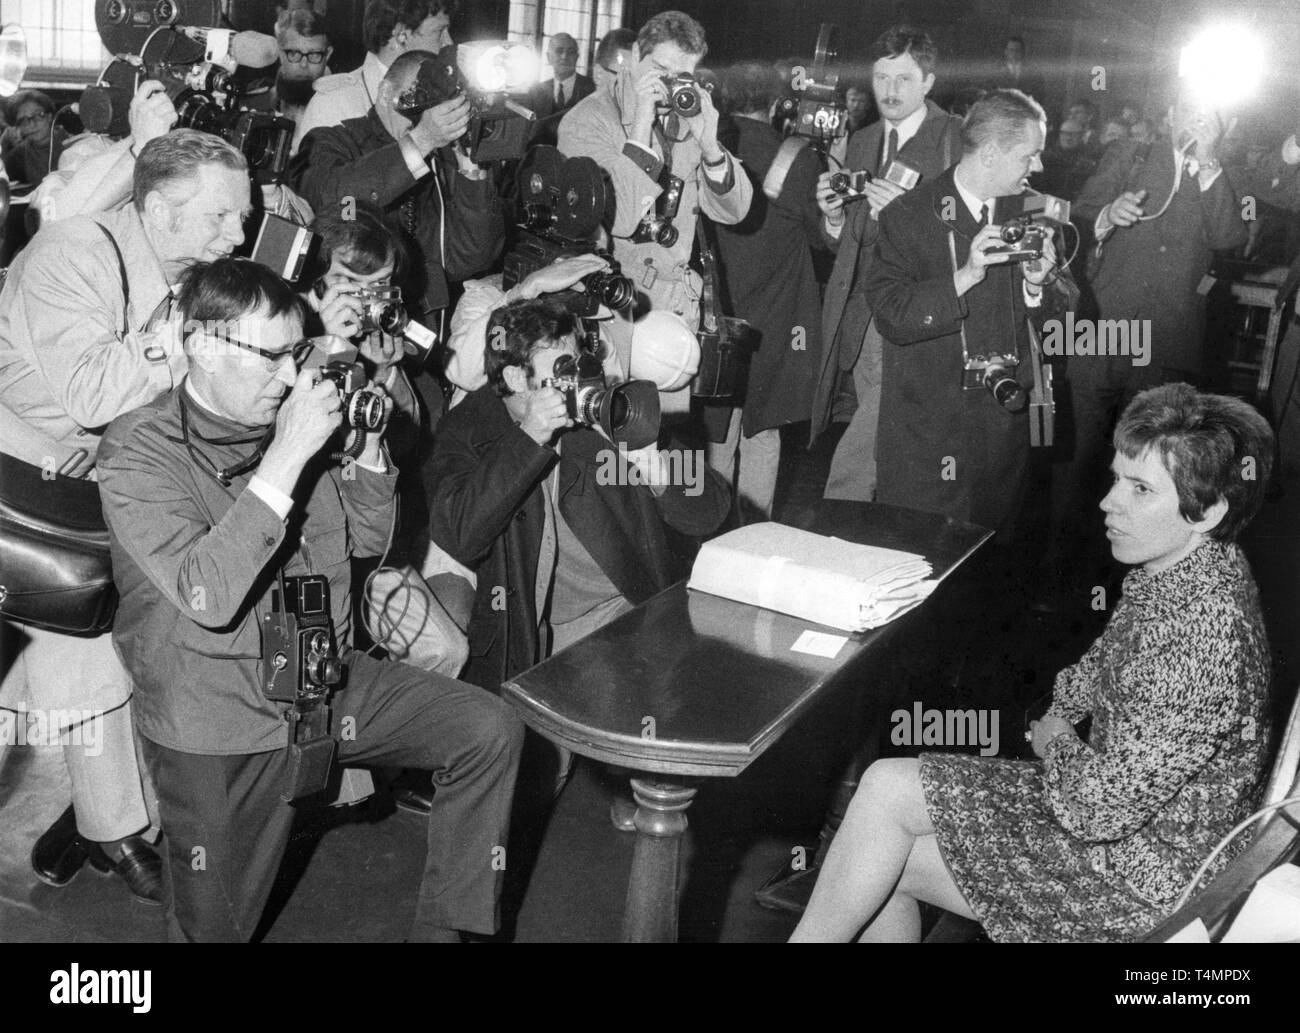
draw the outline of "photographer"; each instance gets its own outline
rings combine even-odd
[[[398,56],[412,49],[436,53],[453,42],[449,30],[450,20],[456,6],[454,0],[369,0],[364,9],[362,29],[367,55],[362,65],[351,72],[324,76],[316,80],[313,94],[297,123],[291,151],[296,155],[308,133],[318,128],[338,125],[349,119],[363,118],[372,106],[381,81]],[[435,115],[448,141],[458,138],[468,119],[468,102],[459,98],[439,105]]]
[[[170,878],[169,936],[187,940],[247,940],[255,930],[286,846],[295,812],[280,796],[297,790],[287,703],[267,699],[266,628],[274,625],[276,583],[317,575],[328,581],[329,625],[347,681],[329,700],[340,763],[410,766],[437,772],[438,789],[429,821],[427,858],[411,940],[455,940],[457,930],[489,935],[497,931],[500,872],[493,854],[504,847],[522,728],[505,705],[474,688],[402,665],[378,661],[351,648],[350,556],[381,552],[393,519],[396,473],[386,460],[381,428],[370,433],[355,461],[340,467],[329,458],[328,444],[341,430],[341,390],[313,369],[297,370],[294,349],[302,334],[302,303],[280,279],[254,263],[230,259],[195,268],[185,278],[180,299],[192,372],[184,384],[108,428],[101,457],[101,484],[121,604],[113,635],[138,688],[144,749],[159,791]],[[206,862],[200,870],[190,862],[200,846]],[[305,676],[290,664],[301,697]]]
[[[450,297],[448,280],[458,281],[489,268],[500,253],[504,237],[504,218],[487,172],[471,162],[457,141],[465,123],[451,136],[441,126],[439,105],[427,108],[413,118],[397,111],[398,99],[413,86],[425,61],[434,61],[434,54],[411,50],[396,58],[379,84],[373,105],[363,118],[348,119],[340,125],[316,129],[306,137],[292,167],[293,182],[318,212],[345,213],[359,202],[372,203],[406,231],[411,260],[403,287],[416,319],[434,328]]]
[[[585,636],[672,583],[674,562],[665,533],[665,522],[683,534],[702,537],[716,529],[728,512],[729,495],[719,476],[697,463],[695,484],[670,483],[664,455],[652,445],[632,451],[617,448],[594,428],[575,426],[567,414],[565,394],[550,383],[557,358],[578,355],[578,321],[560,301],[544,298],[513,302],[494,311],[484,350],[488,382],[451,410],[441,423],[433,454],[432,539],[477,574],[478,589],[470,626],[470,660],[464,677],[493,691],[507,678]],[[616,477],[607,475],[616,456]],[[497,604],[503,586],[504,606]]]
[[[117,416],[149,402],[179,383],[187,369],[171,321],[171,285],[194,262],[227,255],[243,241],[242,222],[249,208],[249,179],[244,157],[221,139],[189,129],[153,137],[134,164],[134,204],[101,217],[76,216],[44,229],[14,262],[0,297],[0,425],[5,453],[59,476],[94,478],[101,429]],[[132,740],[130,712],[131,683],[107,637],[83,638],[26,628],[30,640],[0,688],[0,705],[101,711],[104,715],[104,751],[94,758],[78,747],[65,747],[74,804],[38,841],[31,857],[39,878],[55,886],[67,883],[87,860],[120,873],[139,900],[161,900],[160,861],[138,834],[150,824],[150,795],[142,786]]]
[[[1033,385],[1027,315],[1039,320],[1064,309],[1073,299],[1068,274],[1055,270],[1056,252],[1049,235],[1043,239],[1040,259],[1010,263],[998,227],[991,222],[995,198],[1024,194],[1030,173],[1039,170],[1046,120],[1040,105],[1017,91],[994,91],[975,103],[963,124],[961,160],[951,169],[907,193],[881,211],[874,259],[864,288],[885,342],[878,441],[878,502],[932,511],[999,531],[999,542],[1010,542],[1024,487],[1030,446],[1028,419],[997,400],[991,386],[971,382],[963,356],[1004,355],[1010,376],[1027,392]]]
[[[945,112],[928,97],[935,83],[937,48],[928,35],[906,25],[889,28],[874,42],[872,76],[875,104],[883,118],[848,137],[845,170],[866,170],[871,176],[860,197],[853,200],[830,187],[835,168],[819,177],[816,190],[824,238],[836,252],[835,265],[825,293],[822,314],[823,351],[812,406],[810,436],[813,441],[828,427],[842,374],[851,371],[857,406],[834,453],[824,494],[827,498],[872,501],[876,488],[877,438],[884,343],[863,289],[871,268],[881,212],[904,195],[905,189],[881,175],[895,158],[919,174],[922,183],[936,179],[959,157],[961,120]]]
[[[699,113],[684,118],[671,108],[669,78],[691,75],[708,50],[703,29],[695,20],[680,12],[670,11],[653,16],[638,33],[635,66],[621,67],[613,92],[597,91],[572,108],[559,126],[559,150],[568,157],[590,156],[610,175],[616,204],[612,228],[614,258],[648,298],[648,308],[675,312],[694,329],[699,319],[700,278],[688,265],[695,242],[697,211],[715,222],[734,225],[746,215],[752,199],[752,185],[717,139],[718,114],[707,90],[697,86]],[[617,315],[611,327],[622,368],[630,369],[632,309]],[[665,396],[666,405],[689,404],[688,391]],[[680,197],[672,203],[676,182],[680,182]],[[663,222],[649,224],[657,215]]]

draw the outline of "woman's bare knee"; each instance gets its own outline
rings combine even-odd
[[[898,827],[914,835],[922,835],[932,832],[921,783],[919,761],[912,758],[878,759],[864,773],[851,807],[866,808],[888,815]]]

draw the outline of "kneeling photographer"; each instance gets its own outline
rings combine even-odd
[[[522,732],[504,704],[469,686],[397,663],[377,661],[351,648],[350,556],[380,553],[391,531],[396,476],[382,442],[389,403],[336,339],[302,343],[303,304],[282,280],[254,263],[224,258],[187,273],[180,294],[190,372],[184,384],[111,424],[100,449],[100,484],[121,600],[113,636],[136,685],[145,756],[159,787],[167,876],[170,939],[244,941],[253,936],[287,843],[296,802],[324,789],[334,754],[343,763],[397,765],[431,770],[439,788],[429,820],[427,857],[411,940],[456,940],[458,930],[490,935],[497,929],[501,865],[493,863],[505,844]],[[334,449],[348,446],[341,466]]]
[[[560,300],[544,298],[515,301],[494,311],[484,350],[488,382],[451,410],[440,425],[432,459],[431,538],[477,574],[477,594],[469,630],[470,660],[464,677],[489,689],[581,638],[672,583],[673,557],[664,524],[688,536],[704,536],[715,530],[729,510],[729,494],[720,477],[701,462],[681,463],[674,477],[669,454],[657,449],[658,397],[652,384],[636,380],[607,390],[601,383],[600,358],[580,348],[581,322]]]

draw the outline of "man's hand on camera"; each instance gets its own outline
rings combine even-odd
[[[568,415],[565,397],[561,391],[550,385],[523,393],[524,407],[520,428],[539,445],[545,446],[549,444],[556,432],[574,426]]]
[[[873,219],[877,219],[881,210],[893,201],[906,192],[902,187],[881,178],[875,178],[865,184],[863,192],[870,209],[870,214]]]
[[[1043,237],[1042,255],[1039,259],[1025,263],[1023,267],[1024,278],[1029,284],[1041,288],[1055,276],[1057,256],[1053,235],[1048,233]]]
[[[842,226],[845,218],[844,205],[844,196],[831,188],[830,181],[834,173],[828,171],[822,173],[818,178],[816,186],[816,201],[828,225],[834,229]]]
[[[511,292],[516,292],[516,298],[511,300],[534,299],[546,294],[553,293],[577,287],[581,290],[580,281],[586,276],[608,268],[608,261],[599,255],[589,254],[559,259],[525,277]]]
[[[718,113],[709,91],[701,84],[697,84],[701,109],[698,115],[681,119],[691,134],[698,142],[701,148],[702,156],[705,161],[715,164],[723,158],[724,153],[717,139]]]
[[[652,143],[653,126],[657,119],[660,105],[667,105],[669,98],[668,90],[659,72],[652,69],[642,74],[635,84],[636,105],[632,131],[630,138],[633,142],[649,147]]]
[[[274,439],[258,469],[258,476],[285,494],[291,495],[303,468],[310,459],[317,454],[341,424],[341,402],[337,388],[332,381],[319,379],[315,370],[302,370],[278,412]]]
[[[410,137],[424,157],[458,139],[464,134],[470,115],[470,106],[468,98],[462,95],[425,110],[409,132]]]
[[[167,133],[175,124],[178,117],[174,104],[159,81],[151,79],[140,84],[129,106],[128,113],[132,151],[137,155],[142,147],[152,140]]]
[[[989,253],[989,249],[1002,244],[999,227],[995,225],[984,225],[973,239],[966,264],[953,275],[957,296],[961,296],[984,280],[988,266],[1005,263],[1010,260],[1007,254]]]
[[[351,287],[345,284],[330,285],[318,300],[314,293],[309,296],[320,315],[325,333],[334,335],[350,340],[360,332],[360,322],[362,311],[362,303],[355,296]]]

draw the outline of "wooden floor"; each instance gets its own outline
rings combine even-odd
[[[820,744],[837,731],[832,715],[813,715],[738,780],[707,782],[690,812],[680,937],[696,941],[780,941],[790,933],[794,919],[755,906],[752,892],[802,844],[814,843],[828,787],[806,776]],[[323,811],[295,834],[266,938],[270,941],[393,941],[405,938],[423,860],[423,819],[376,803],[349,811]],[[609,941],[617,938],[634,837],[614,830],[607,817],[610,800],[621,784],[598,766],[580,761],[535,841],[510,845],[510,927],[503,937],[520,942]],[[45,887],[32,876],[28,856],[33,842],[64,808],[69,797],[65,768],[57,750],[0,747],[0,941],[155,941],[164,938],[161,910],[136,905],[116,880],[87,868],[63,890]],[[1296,629],[1300,606],[1300,480],[1293,479],[1283,500],[1269,504],[1252,529],[1247,546],[1263,596],[1283,692],[1293,693],[1300,676]],[[1033,629],[994,629],[989,648],[999,675],[1045,692],[1055,669],[1079,654],[1088,630],[1070,623]],[[832,443],[808,453],[796,429],[787,443],[777,517],[791,522],[820,496]],[[1002,735],[1005,753],[1019,734]]]

